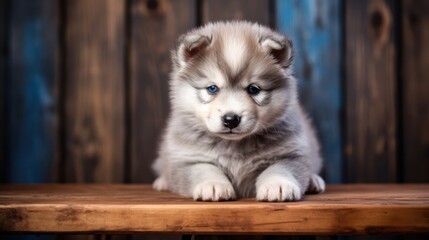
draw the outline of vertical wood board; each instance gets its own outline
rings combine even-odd
[[[201,0],[202,8],[201,17],[202,15],[202,23],[213,22],[218,21],[245,20],[265,25],[269,25],[269,1],[251,0]]]
[[[53,180],[54,153],[57,149],[56,140],[56,129],[57,113],[56,96],[58,76],[58,25],[59,11],[58,2],[54,0],[35,1],[15,0],[10,2],[10,33],[8,41],[10,45],[9,54],[10,66],[9,70],[7,111],[8,115],[9,177],[8,181],[23,183],[48,182]]]
[[[402,108],[402,131],[403,167],[402,172],[403,180],[407,182],[429,182],[429,93],[429,8],[429,1],[418,1],[402,0],[402,55],[401,62],[402,72],[401,81],[403,101]]]
[[[157,156],[157,151],[163,128],[165,127],[169,109],[168,86],[169,74],[171,70],[170,50],[175,46],[177,37],[195,26],[196,12],[195,1],[156,0],[152,1],[138,0],[131,0],[131,27],[129,62],[130,79],[131,141],[131,182],[151,182],[155,178],[150,167]]]
[[[295,75],[298,81],[300,101],[311,117],[316,128],[321,145],[321,152],[324,159],[324,169],[323,174],[326,181],[330,183],[338,183],[342,181],[342,172],[343,166],[341,133],[341,95],[341,60],[342,43],[341,38],[342,34],[341,27],[341,8],[339,0],[323,1],[307,0],[303,1],[285,0],[278,0],[276,12],[277,28],[292,39],[295,52],[295,57],[293,66]]]
[[[346,64],[345,75],[346,117],[345,121],[346,141],[345,145],[346,165],[345,173],[347,182],[396,182],[397,143],[396,134],[397,123],[396,119],[397,115],[396,109],[397,93],[396,82],[397,78],[396,69],[396,42],[394,29],[395,19],[393,15],[395,3],[394,1],[376,0],[372,1],[367,0],[363,1],[345,1],[345,31],[346,37],[345,41],[346,49],[345,58]]]
[[[125,19],[125,0],[73,0],[66,3],[66,34],[65,38],[66,56],[65,63],[66,79],[62,79],[66,85],[64,94],[66,111],[65,127],[65,181],[70,182],[123,182],[124,168],[125,101],[124,57]]]
[[[6,182],[7,178],[8,171],[7,154],[6,152],[7,148],[6,144],[7,140],[7,134],[6,136],[7,126],[6,102],[7,86],[6,82],[7,77],[6,73],[7,61],[7,51],[8,47],[7,44],[8,16],[9,8],[9,4],[8,0],[0,0],[0,183]]]

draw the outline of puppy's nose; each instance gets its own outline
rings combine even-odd
[[[241,118],[241,117],[236,114],[232,113],[228,113],[223,116],[223,122],[224,126],[229,128],[232,129],[238,126],[240,122]]]

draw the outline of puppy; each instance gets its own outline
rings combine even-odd
[[[220,22],[207,25],[192,31],[180,37],[177,48],[172,52],[173,69],[171,74],[170,85],[171,114],[160,146],[159,155],[153,167],[159,176],[152,185],[156,190],[168,190],[197,200],[208,201],[232,200],[238,197],[255,197],[259,201],[299,201],[306,192],[319,193],[324,191],[325,183],[318,175],[322,165],[322,160],[319,154],[319,145],[309,120],[303,111],[297,99],[297,81],[292,75],[293,50],[291,41],[285,36],[260,25],[246,22]]]

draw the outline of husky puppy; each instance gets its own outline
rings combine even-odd
[[[325,191],[325,182],[317,175],[323,162],[319,154],[319,147],[313,128],[298,102],[296,80],[292,75],[291,65],[293,57],[292,42],[285,36],[260,25],[246,22],[220,22],[207,25],[192,31],[180,37],[177,48],[172,52],[173,67],[170,84],[171,114],[161,144],[158,157],[153,166],[159,176],[152,186],[158,190],[168,190],[197,200],[208,201],[233,200],[239,197],[255,197],[260,201],[296,201],[302,199],[306,192],[317,193]]]

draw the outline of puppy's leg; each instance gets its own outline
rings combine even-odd
[[[308,186],[309,170],[306,166],[303,161],[297,160],[287,160],[275,163],[263,171],[258,177],[256,183],[256,199],[259,201],[298,201],[302,198]]]
[[[161,175],[161,176],[158,177],[153,183],[152,187],[157,190],[160,191],[167,191],[168,189],[168,183],[166,179],[166,178]]]
[[[321,193],[325,191],[325,183],[324,181],[319,175],[315,174],[311,174],[309,184],[307,191],[307,193],[314,194],[316,194]]]
[[[182,192],[189,192],[185,195],[191,195],[194,200],[211,201],[233,200],[236,197],[234,189],[230,181],[221,170],[217,167],[211,164],[207,163],[199,163],[184,167],[180,171],[182,176],[176,176],[179,178],[186,179],[187,186],[180,186]]]

